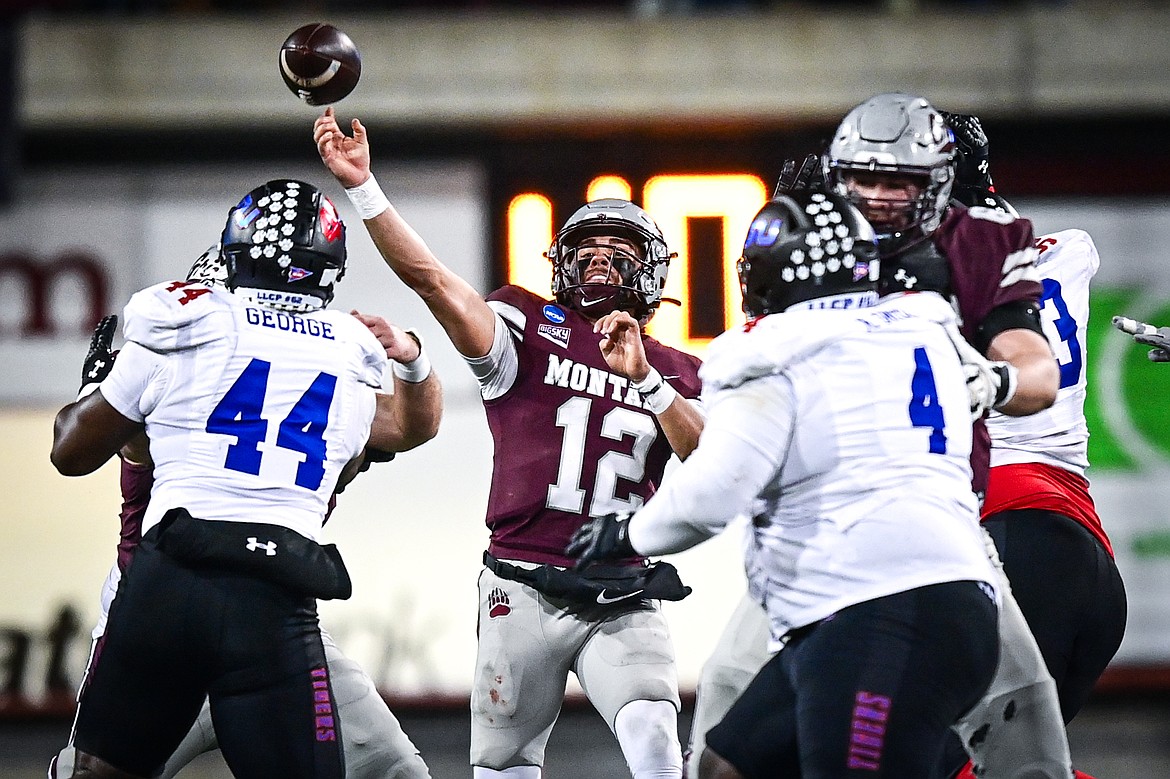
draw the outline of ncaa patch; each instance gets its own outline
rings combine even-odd
[[[556,325],[541,323],[536,330],[538,334],[563,348],[567,348],[571,332],[570,328]]]
[[[562,324],[566,319],[566,315],[562,309],[555,305],[551,304],[547,304],[543,307],[542,312],[546,319],[556,324]]]

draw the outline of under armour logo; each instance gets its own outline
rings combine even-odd
[[[246,547],[249,551],[256,551],[260,549],[264,549],[267,556],[275,556],[277,553],[277,544],[273,541],[268,541],[261,544],[256,537],[249,537]]]
[[[95,378],[99,374],[106,364],[104,360],[96,360],[91,369],[87,374],[89,378]]]
[[[904,268],[899,268],[894,276],[894,280],[901,282],[906,289],[912,289],[916,286],[917,282],[916,276],[908,275]]]

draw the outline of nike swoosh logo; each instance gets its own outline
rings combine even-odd
[[[662,377],[664,380],[677,379],[681,377],[678,375],[663,375]]]
[[[598,594],[596,600],[598,604],[606,605],[632,598],[642,593],[644,591],[640,589],[639,590],[614,597],[608,597],[605,590]]]
[[[581,304],[585,306],[593,305],[607,300],[610,296],[605,297],[592,300],[583,298],[582,299]]]

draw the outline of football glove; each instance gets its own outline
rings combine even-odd
[[[1159,328],[1136,320],[1120,316],[1114,316],[1111,321],[1115,327],[1125,333],[1131,335],[1136,343],[1153,347],[1148,353],[1148,359],[1154,362],[1170,362],[1170,327]]]
[[[995,190],[989,168],[989,142],[978,116],[940,111],[944,120],[954,133],[957,150],[955,165],[955,188],[973,188]]]
[[[628,535],[630,512],[617,512],[594,517],[576,531],[565,549],[566,554],[577,559],[576,569],[579,570],[594,562],[632,557],[637,555],[630,543]]]
[[[117,352],[112,351],[112,344],[118,321],[117,315],[109,315],[102,318],[94,329],[86,358],[83,364],[79,396],[85,394],[86,387],[99,384],[108,376],[112,369]]]
[[[787,159],[784,164],[773,195],[773,199],[796,191],[800,191],[822,187],[824,183],[824,178],[820,155],[809,154],[798,164],[795,159]]]
[[[980,419],[988,410],[1001,408],[1014,397],[1018,383],[1018,369],[1007,362],[988,360],[968,343],[959,332],[957,327],[952,323],[947,328],[947,332],[961,359],[967,385],[969,405],[972,421]]]

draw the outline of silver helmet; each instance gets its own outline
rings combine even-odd
[[[657,225],[644,210],[628,200],[606,198],[589,202],[577,210],[557,233],[546,255],[553,264],[552,291],[558,302],[592,319],[617,310],[626,310],[644,326],[660,305],[671,254]],[[611,266],[619,272],[620,280],[617,284],[588,282],[591,250],[601,246]],[[620,247],[605,246],[598,239],[621,239],[632,244],[633,254]]]
[[[900,93],[884,93],[873,96],[849,111],[838,127],[823,161],[826,180],[837,193],[851,197],[874,226],[883,255],[888,256],[916,243],[934,232],[939,226],[954,183],[955,139],[942,114],[923,97]],[[874,216],[873,202],[859,196],[850,186],[850,177],[883,174],[914,177],[922,181],[919,197],[899,206],[900,219],[885,225]]]
[[[226,259],[221,253],[219,243],[208,248],[195,262],[191,267],[186,277],[187,281],[201,282],[209,286],[223,288],[227,287],[228,271]]]

